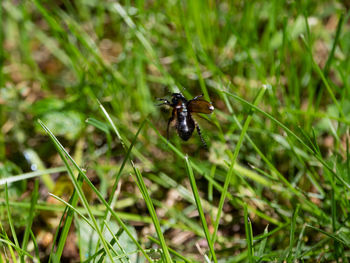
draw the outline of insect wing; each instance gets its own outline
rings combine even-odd
[[[188,105],[188,109],[190,112],[199,113],[209,114],[213,112],[214,108],[212,104],[207,101],[199,99],[197,99],[189,101]]]

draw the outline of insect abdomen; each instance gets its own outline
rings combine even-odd
[[[182,139],[185,141],[187,141],[191,136],[194,130],[195,126],[195,124],[189,113],[188,114],[187,110],[182,110],[182,111],[178,113],[178,117],[177,130],[180,137]]]

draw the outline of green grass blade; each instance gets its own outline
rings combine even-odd
[[[267,240],[268,234],[269,233],[268,230],[268,224],[264,230],[264,234],[263,232],[264,238],[263,237],[259,246],[259,249],[257,253],[257,258],[261,258],[263,255],[264,251],[266,247]],[[256,240],[257,237],[253,238]]]
[[[193,262],[193,261],[183,256],[179,253],[173,249],[171,249],[170,247],[168,248],[170,253],[179,258],[183,260],[184,262],[189,263]],[[160,245],[160,241],[150,236],[148,236],[148,240],[149,239],[153,242],[159,245]]]
[[[307,149],[310,153],[314,154],[315,158],[328,170],[332,173],[332,175],[338,179],[346,188],[350,189],[350,185],[346,181],[333,171],[333,170],[326,162],[322,157],[322,156],[316,154],[313,149],[308,146],[304,141],[293,132],[285,125],[268,113],[262,110],[256,106],[243,99],[236,95],[229,92],[219,90],[222,92],[234,98],[244,104],[247,105],[256,111],[262,114],[274,122],[279,126],[290,136],[294,138]]]
[[[122,247],[118,239],[117,234],[116,236],[108,225],[107,221],[105,221],[104,224],[106,226],[112,237],[111,245],[115,245],[113,244],[116,243],[121,251],[122,251],[122,255],[120,255],[118,256],[125,257],[129,263],[130,261],[129,257],[128,255],[124,248]]]
[[[22,254],[28,257],[32,260],[33,260],[33,256],[26,251],[21,249],[21,248],[9,240],[8,240],[1,238],[0,239],[0,243],[2,243],[12,247],[21,255]],[[17,261],[15,257],[12,257],[13,261],[16,262],[17,262]]]
[[[216,236],[218,229],[222,211],[223,207],[227,194],[230,183],[231,182],[234,171],[234,166],[235,166],[239,151],[243,142],[243,140],[248,129],[250,122],[252,118],[253,111],[251,111],[247,118],[245,122],[234,152],[232,157],[230,161],[231,162],[229,170],[226,176],[222,193],[220,199],[218,209],[218,211],[214,225],[214,232],[212,236],[212,241],[215,245]],[[257,105],[260,101],[267,87],[263,86],[259,91],[253,103],[253,105]]]
[[[78,195],[88,213],[90,218],[92,221],[95,228],[104,247],[107,254],[111,261],[113,261],[111,252],[99,228],[96,220],[92,212],[89,204],[85,196],[81,187],[81,185],[75,177],[73,172],[66,158],[66,151],[63,151],[59,144],[58,145],[57,140],[50,130],[39,120],[39,123],[48,134],[57,149],[58,152],[62,160],[65,164],[69,175],[71,180]]]
[[[0,185],[8,184],[28,179],[33,178],[46,174],[57,173],[66,171],[66,168],[62,166],[63,167],[58,167],[42,170],[35,171],[18,175],[0,179]]]
[[[108,203],[112,208],[114,207],[117,200],[117,190],[116,192],[122,173],[122,172],[126,164],[130,157],[132,149],[136,142],[139,134],[144,126],[145,122],[146,124],[146,117],[145,119],[141,124],[125,154],[122,164],[119,169],[118,173],[116,177],[112,188],[110,197]],[[100,126],[102,131],[103,129],[108,136],[109,134],[108,126],[103,123],[98,121],[94,121],[90,120],[90,123],[96,127],[98,126],[95,126],[97,123],[99,128]],[[101,228],[103,231],[104,223],[105,221],[110,219],[111,215],[111,213],[107,209],[102,220]],[[117,136],[119,135],[120,137],[119,133],[116,127],[113,122],[112,126],[113,128],[116,132]],[[100,103],[100,106],[104,113],[108,115],[103,106]],[[112,122],[111,118],[106,116],[109,121]]]
[[[37,262],[41,263],[40,262],[40,258],[39,249],[36,239],[36,238],[33,232],[32,231],[31,229],[30,231],[30,235],[33,242],[35,253],[36,258]]]
[[[296,227],[297,223],[297,219],[300,208],[300,205],[298,204],[293,214],[292,220],[291,223],[290,237],[290,241],[288,250],[286,258],[289,260],[292,260],[293,250],[295,235]]]
[[[141,174],[139,170],[134,165],[132,161],[132,164],[135,172],[139,188],[140,191],[143,197],[150,214],[161,245],[161,247],[163,251],[166,262],[172,262],[172,260],[162,232],[161,229],[159,221],[156,213],[151,199],[148,193],[147,188],[144,182]]]
[[[52,197],[66,205],[68,207],[72,209],[72,211],[73,211],[83,219],[90,227],[96,231],[94,228],[93,224],[77,209],[72,205],[61,198],[51,193],[49,193],[50,197],[51,195]]]
[[[51,193],[49,195],[61,202],[63,203],[70,208],[86,222],[94,231],[96,231],[95,227],[92,222],[83,215],[80,211],[64,200],[57,196]],[[117,253],[114,249],[112,245],[114,244],[108,244],[110,248],[114,253],[114,254],[118,255]]]
[[[341,13],[337,26],[335,37],[332,46],[332,48],[330,52],[326,63],[323,71],[325,76],[328,76],[330,69],[330,67],[334,58],[334,56],[335,50],[339,42],[339,39],[343,24],[344,18],[344,13]]]
[[[295,252],[294,257],[295,259],[299,259],[299,258],[302,253],[302,247],[303,239],[306,227],[306,224],[304,224],[299,235],[298,241]]]
[[[248,216],[248,210],[246,204],[244,207],[244,221],[245,227],[246,239],[248,254],[248,260],[250,263],[254,263],[255,261],[254,255],[253,240],[254,240],[253,236],[252,225],[251,221]]]
[[[216,254],[215,254],[213,242],[212,242],[208,228],[205,217],[203,209],[201,203],[197,187],[191,164],[189,159],[186,155],[184,159],[186,164],[186,168],[189,178],[195,201],[196,203],[203,229],[205,234],[212,258],[213,258],[214,262],[217,262]]]
[[[335,234],[331,234],[321,229],[308,224],[306,226],[315,230],[331,238],[336,241],[341,243],[346,246],[347,246],[347,243],[336,235]]]
[[[13,243],[9,238],[7,234],[2,225],[1,221],[0,220],[0,224],[1,232],[0,237],[3,236],[5,240],[6,240],[10,243],[13,244]],[[9,243],[7,246],[7,247],[11,256],[13,262],[17,262],[17,259],[12,247]],[[7,200],[4,201],[6,207],[8,203],[9,204],[10,203],[5,201]],[[3,248],[3,249],[6,255],[5,246],[3,246]],[[8,260],[7,262],[9,262]],[[7,185],[6,186],[7,188]]]
[[[28,216],[27,223],[24,234],[22,244],[22,249],[25,250],[27,249],[28,242],[30,234],[32,230],[32,225],[35,215],[35,207],[38,200],[39,194],[39,180],[36,179],[34,183],[34,188],[32,192],[31,204]],[[23,258],[22,256],[21,261],[24,261],[24,257]]]
[[[145,251],[133,236],[126,226],[117,214],[110,206],[101,194],[92,183],[86,175],[85,173],[77,164],[60,143],[50,130],[46,128],[46,126],[42,123],[41,123],[45,129],[45,131],[49,134],[51,139],[53,140],[55,144],[59,149],[72,163],[75,168],[79,171],[79,175],[83,177],[84,180],[95,193],[99,199],[111,213],[113,217],[124,230],[143,254],[149,262],[153,262],[150,257],[149,257]],[[72,179],[75,181],[75,178]],[[69,167],[68,172],[70,169]],[[89,208],[88,211],[90,210]]]
[[[20,251],[19,249],[20,247],[17,236],[13,222],[10,209],[9,203],[8,188],[7,184],[5,184],[5,198],[7,214],[7,217],[9,224],[11,232],[14,242],[14,247],[20,255]]]
[[[160,240],[164,255],[167,262],[172,262],[172,260],[167,247],[163,234],[161,230],[159,221],[157,216],[155,212],[153,204],[147,190],[147,188],[144,183],[142,176],[139,170],[135,167],[134,163],[130,160],[130,162],[134,170],[136,176],[139,189],[145,201],[157,233],[159,240]],[[107,112],[101,104],[100,103],[100,108],[101,108],[104,114],[111,125],[117,136],[122,143],[124,148],[129,155],[131,150],[132,149],[132,145],[131,144],[128,150],[127,150],[126,146],[116,126]],[[145,119],[142,123],[138,131],[138,132],[134,138],[134,144],[135,142],[138,134],[141,130],[143,126],[147,119],[146,117]]]
[[[317,73],[321,79],[325,86],[333,102],[336,106],[341,117],[344,118],[345,118],[345,116],[344,112],[335,95],[331,87],[330,86],[328,81],[324,73],[314,59],[312,55],[312,51],[305,38],[302,38],[303,41],[307,49],[312,60],[312,64],[314,69]]]
[[[63,203],[83,219],[95,232],[96,230],[92,222],[85,217],[80,211],[64,200],[57,196],[51,193],[48,194],[57,200]],[[117,253],[114,249],[112,245],[114,244],[111,244],[107,243],[112,251],[117,255]],[[101,253],[104,252],[103,248],[102,250]],[[100,254],[99,252],[98,254]]]
[[[52,257],[50,256],[54,255],[55,259],[59,261],[62,255],[63,251],[69,231],[70,227],[72,223],[74,214],[70,208],[66,207],[61,217],[59,227],[63,222],[62,230],[58,229],[56,231],[54,238],[54,242],[53,242],[50,255],[49,262],[51,262]],[[69,202],[73,207],[77,206],[78,200],[78,194],[76,190],[74,190]],[[54,252],[54,247],[60,231],[60,234],[55,253]],[[81,187],[82,184],[82,177],[78,175],[78,182]]]
[[[112,194],[108,202],[113,209],[117,197],[116,194],[116,190],[120,179],[122,174],[122,172],[125,166],[127,161],[130,160],[130,156],[133,148],[137,140],[139,134],[143,128],[146,122],[147,117],[142,122],[131,143],[125,155],[121,166],[115,179],[114,184],[112,188]],[[105,219],[108,219],[110,216],[111,215],[106,213],[106,215]]]

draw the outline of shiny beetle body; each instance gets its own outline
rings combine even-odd
[[[198,125],[192,117],[192,113],[201,113],[210,114],[214,109],[211,103],[199,98],[204,95],[197,96],[190,100],[188,100],[180,93],[173,93],[171,101],[161,98],[157,99],[164,102],[158,105],[167,105],[173,108],[171,117],[168,121],[167,130],[167,139],[169,139],[169,130],[170,124],[174,121],[176,121],[175,127],[179,136],[182,140],[186,141],[190,138],[193,133],[194,129],[196,128],[202,142],[206,147],[206,144],[202,136],[201,131]]]

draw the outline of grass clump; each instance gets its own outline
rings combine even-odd
[[[349,7],[345,2],[308,0],[300,2],[268,1],[231,2],[227,1],[124,1],[120,2],[92,1],[13,1],[3,0],[0,5],[0,151],[0,260],[18,262],[236,262],[347,262],[350,255],[349,194],[350,185],[349,144],[349,80],[350,66]],[[172,92],[181,92],[188,99],[201,94],[216,107],[210,116],[195,116],[208,143],[208,150],[202,148],[199,136],[195,133],[189,141],[183,143],[172,127],[170,141],[165,138],[169,110],[156,107],[156,97],[170,97]]]

